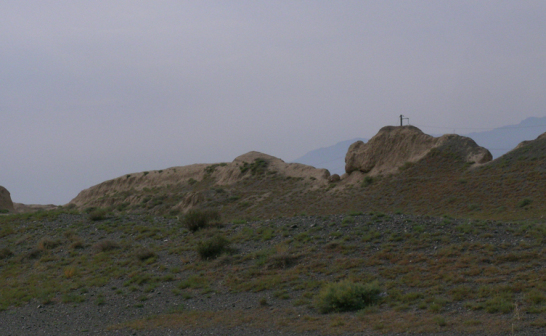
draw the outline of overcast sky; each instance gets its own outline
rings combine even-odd
[[[89,1],[5,0],[0,3],[0,183],[10,191],[14,202],[65,204],[80,191],[95,184],[128,173],[198,163],[229,161],[253,149],[290,161],[311,150],[356,137],[371,138],[382,126],[397,124],[400,113],[409,116],[411,124],[453,128],[460,134],[472,132],[468,128],[497,127],[517,123],[529,116],[546,116],[546,1],[438,1],[318,1]],[[443,130],[422,126],[426,133],[439,133]]]

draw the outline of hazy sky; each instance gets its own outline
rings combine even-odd
[[[80,191],[95,184],[128,173],[196,163],[228,161],[253,149],[290,161],[314,149],[357,137],[371,138],[382,126],[397,123],[399,114],[409,115],[411,124],[455,128],[459,134],[472,132],[464,128],[496,127],[516,123],[529,116],[546,116],[546,1],[451,1],[361,1],[133,1],[89,1],[3,0],[0,5],[0,183],[10,191],[14,202],[65,204]],[[426,133],[440,133],[439,129],[421,127]]]

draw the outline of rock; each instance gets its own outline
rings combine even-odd
[[[486,149],[479,146],[470,138],[453,134],[448,134],[437,138],[426,134],[414,126],[385,126],[367,142],[357,141],[349,147],[345,160],[346,165],[345,170],[349,174],[358,170],[371,176],[398,172],[400,167],[409,162],[414,162],[418,161],[428,154],[432,149],[457,151],[467,162],[481,164],[492,160],[492,154]]]
[[[6,210],[10,212],[14,212],[14,207],[10,194],[8,190],[2,186],[0,186],[0,211],[2,210]]]
[[[334,183],[339,182],[341,179],[339,175],[338,174],[334,174],[329,177],[329,182]]]

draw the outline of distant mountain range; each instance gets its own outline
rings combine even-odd
[[[494,159],[503,155],[514,148],[522,141],[535,139],[541,134],[546,132],[546,117],[530,117],[515,125],[509,125],[487,131],[479,132],[474,132],[462,135],[472,138],[479,145],[488,149],[492,154]],[[350,145],[355,142],[360,140],[366,143],[368,139],[362,138],[356,138],[344,141],[331,146],[313,150],[292,161],[308,165],[318,168],[325,168],[329,170],[331,174],[341,174],[345,173],[345,156]]]

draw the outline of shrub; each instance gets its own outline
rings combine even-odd
[[[69,247],[72,249],[80,249],[85,247],[84,244],[84,242],[79,238],[75,239],[72,239],[72,242]]]
[[[104,240],[93,245],[93,251],[94,249],[97,253],[102,252],[110,251],[115,249],[119,248],[119,245],[115,242],[111,240]]]
[[[38,243],[37,249],[44,251],[45,250],[53,249],[58,246],[61,245],[61,241],[57,239],[58,240],[55,240],[49,237],[43,237]]]
[[[506,314],[511,312],[514,308],[514,304],[512,303],[511,299],[505,296],[496,296],[487,300],[485,303],[485,310],[489,313],[498,313],[498,312]]]
[[[73,267],[72,266],[64,269],[64,274],[65,278],[69,279],[75,276],[77,272],[75,267]]]
[[[346,280],[336,283],[332,283],[325,286],[319,293],[316,298],[316,306],[321,313],[353,311],[359,310],[373,304],[379,300],[379,295],[381,291],[377,283],[361,284]]]
[[[253,163],[251,163],[243,162],[243,166],[239,167],[242,174],[243,174],[250,170],[250,171],[252,175],[256,175],[265,173],[266,170],[268,165],[268,162],[263,159],[259,158],[256,158]]]
[[[229,251],[230,244],[231,244],[229,240],[224,237],[220,235],[217,235],[212,238],[206,241],[202,241],[198,243],[197,250],[199,256],[203,259],[213,259],[217,257],[223,253]]]
[[[365,177],[362,183],[361,184],[362,187],[366,187],[372,184],[374,181],[373,177],[369,176],[365,176]]]
[[[144,248],[142,249],[136,253],[136,257],[141,261],[145,261],[148,259],[156,257],[156,253],[152,250],[148,248]]]
[[[285,269],[291,266],[297,261],[298,257],[299,256],[292,255],[288,253],[277,253],[269,258],[268,264],[267,266],[268,268],[279,269]]]
[[[93,221],[97,221],[105,219],[107,213],[105,209],[101,209],[99,208],[92,210],[89,214],[89,218]]]
[[[3,259],[5,259],[13,255],[13,253],[9,248],[3,247],[5,248],[0,248],[0,260]]]
[[[9,213],[9,210],[5,209],[0,209],[0,213],[4,214],[5,213]]]
[[[527,198],[524,199],[519,202],[518,203],[518,207],[523,208],[532,203],[532,200]]]
[[[209,225],[210,222],[215,221],[220,221],[221,217],[219,212],[210,210],[209,211],[193,210],[189,210],[184,217],[183,222],[186,228],[191,231],[194,232]]]
[[[536,289],[532,289],[532,290],[525,294],[525,300],[530,303],[535,305],[540,304],[546,302],[546,296],[543,292]],[[0,260],[1,258],[1,251],[0,253]]]

